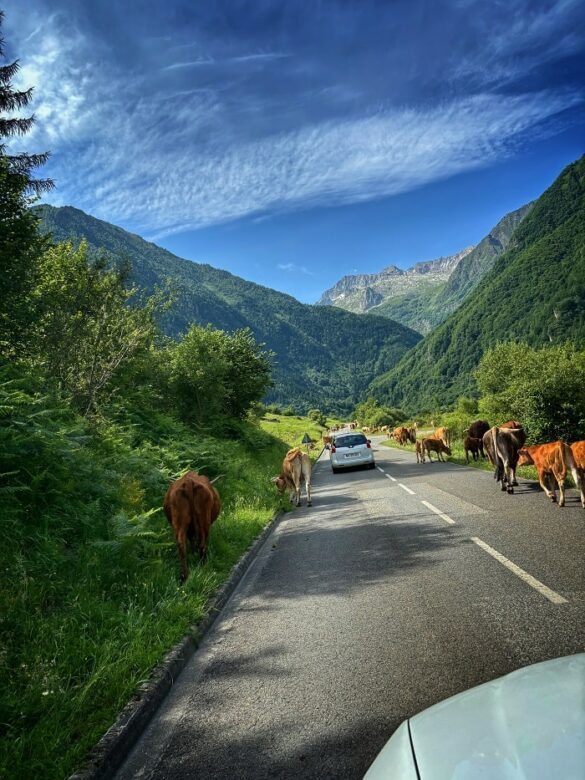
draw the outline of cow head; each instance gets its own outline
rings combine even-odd
[[[441,451],[445,453],[449,456],[451,456],[452,453],[450,447],[441,442]]]
[[[518,461],[517,465],[520,466],[529,465],[533,465],[534,463],[529,451],[527,448],[521,448],[518,453]]]
[[[287,484],[286,478],[281,474],[281,475],[271,478],[271,482],[275,484],[277,491],[280,495],[284,494]]]

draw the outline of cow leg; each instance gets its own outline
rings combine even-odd
[[[585,471],[578,469],[574,466],[571,466],[571,471],[576,488],[580,493],[581,504],[585,509]]]
[[[556,497],[554,489],[554,481],[552,492],[549,488],[547,484],[547,480],[549,476],[546,472],[539,471],[539,482],[541,487],[547,496],[551,501],[556,502]]]
[[[311,484],[310,480],[305,482],[307,497],[307,506],[312,506],[311,489]]]
[[[557,474],[559,475],[555,475],[556,480],[558,484],[559,492],[559,507],[565,507],[565,477],[561,474]]]

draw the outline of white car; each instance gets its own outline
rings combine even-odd
[[[528,666],[498,679],[463,692],[427,709],[402,723],[377,757],[363,780],[574,780],[585,777],[585,652]]]
[[[374,454],[371,447],[371,443],[364,434],[359,433],[336,434],[330,450],[330,460],[333,473],[337,473],[340,469],[359,466],[365,466],[369,468],[375,468],[375,463]]]

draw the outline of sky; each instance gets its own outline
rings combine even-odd
[[[208,263],[312,303],[344,274],[375,272],[392,263],[401,267],[453,253],[482,239],[504,214],[541,195],[565,166],[584,153],[585,19],[579,0],[353,0],[199,0],[123,0],[3,0],[6,56],[21,60],[17,86],[34,88],[35,128],[18,143],[28,151],[51,151],[51,157],[42,174],[52,176],[57,187],[45,200],[56,205],[71,205],[139,234],[188,259]]]

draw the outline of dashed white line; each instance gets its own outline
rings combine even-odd
[[[385,473],[383,469],[381,467],[377,466],[376,468],[383,474]]]
[[[477,537],[471,537],[472,541],[529,585],[554,604],[559,604],[568,603],[566,599],[554,591],[549,588],[508,559],[503,555]]]
[[[429,502],[421,499],[421,503],[427,507],[431,511],[436,514],[448,524],[455,524],[455,521],[447,515],[441,511]]]
[[[412,495],[415,495],[415,492],[402,483],[398,483],[400,487],[408,493]]]
[[[392,481],[396,482],[398,480],[392,476],[388,474],[385,474],[386,477]]]

